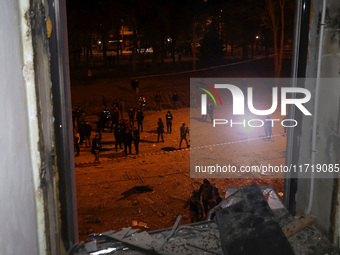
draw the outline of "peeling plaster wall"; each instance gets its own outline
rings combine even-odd
[[[320,156],[320,160],[331,163],[336,163],[340,164],[340,129],[339,131],[340,106],[340,35],[339,31],[340,27],[340,2],[337,0],[327,0],[327,9],[329,17],[326,21],[325,37],[324,42],[322,64],[322,77],[334,77],[335,79],[327,85],[328,89],[322,91],[320,100],[323,102],[323,109],[330,109],[326,115],[324,110],[320,113],[321,117],[320,121],[328,124],[320,130],[320,150],[324,152],[324,154]],[[333,193],[330,216],[330,235],[333,240],[334,244],[340,247],[340,224],[339,220],[340,216],[339,190],[339,181],[337,180],[336,182],[328,184],[334,189]],[[322,203],[323,197],[320,196],[316,198],[317,207],[320,203],[319,209],[322,210]],[[319,185],[318,187],[321,194],[323,193],[324,186]],[[339,21],[336,25],[332,24],[335,20]]]
[[[1,197],[0,222],[1,229],[0,238],[0,254],[26,254],[30,255],[45,254],[60,254],[56,183],[53,112],[50,70],[50,56],[45,22],[46,18],[44,1],[36,0],[6,0],[0,2],[0,73],[1,77],[0,112],[0,190]]]
[[[1,79],[0,108],[0,192],[0,201],[1,205],[0,214],[0,224],[1,228],[0,239],[0,254],[30,254],[34,255],[39,254],[38,249],[37,222],[35,200],[34,182],[32,162],[29,139],[29,117],[28,112],[34,113],[34,109],[28,107],[26,96],[26,84],[23,75],[23,54],[20,30],[21,17],[19,11],[19,6],[17,1],[0,1],[0,75]],[[31,72],[33,66],[27,66],[24,72]]]
[[[316,163],[322,163],[333,164],[340,163],[340,152],[339,119],[340,110],[339,106],[340,98],[340,77],[339,73],[340,63],[340,39],[331,40],[332,35],[332,31],[329,26],[329,22],[326,19],[326,27],[324,35],[321,74],[321,78],[332,78],[326,83],[321,83],[319,99],[317,141]],[[313,205],[311,213],[317,216],[317,226],[331,239],[333,238],[332,225],[335,224],[333,214],[335,202],[333,199],[334,183],[334,179],[315,179]],[[319,16],[322,8],[322,0],[315,0],[313,3],[313,13],[311,19],[306,77],[315,79],[318,61],[319,34],[318,29]],[[311,158],[312,124],[313,118],[304,118],[302,123],[303,127],[303,132],[298,141],[293,142],[297,144],[301,142],[299,154],[299,164],[310,163]],[[310,179],[299,179],[296,197],[297,205],[297,211],[303,213],[306,209],[308,201],[310,183]],[[340,2],[336,0],[327,0],[327,8],[330,13],[334,12],[340,15],[339,8]],[[314,96],[315,90],[315,84],[308,83],[306,86]],[[310,102],[310,109],[313,109],[313,102]]]

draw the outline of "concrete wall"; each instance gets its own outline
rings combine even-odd
[[[317,142],[316,163],[322,163],[333,164],[340,163],[340,136],[339,132],[340,94],[339,77],[340,57],[340,39],[336,37],[332,40],[334,30],[331,29],[329,20],[326,20],[326,28],[323,43],[321,78],[330,78],[327,83],[321,82],[319,99],[318,116]],[[329,238],[333,238],[334,213],[335,205],[334,197],[335,183],[333,178],[316,178],[314,190],[313,205],[311,213],[318,217],[317,225]],[[315,78],[318,63],[319,33],[319,17],[321,10],[322,0],[315,0],[313,3],[313,9],[310,26],[308,56],[306,75],[309,78]],[[302,127],[303,131],[298,140],[293,142],[293,146],[300,143],[299,160],[299,164],[310,163],[311,159],[311,147],[313,118],[303,118]],[[297,212],[304,213],[307,207],[310,188],[310,179],[299,179],[298,184],[298,189],[296,195],[296,206]],[[336,16],[340,14],[339,10],[340,2],[335,0],[328,0],[327,8],[329,12]],[[311,91],[313,100],[314,98],[315,88],[315,83],[311,82],[307,82],[304,86]],[[314,109],[314,99],[310,105],[311,109]]]
[[[1,79],[0,108],[0,189],[0,199],[1,203],[0,218],[1,231],[0,236],[0,254],[38,254],[37,218],[36,214],[34,182],[32,162],[29,139],[29,117],[28,112],[30,111],[27,101],[26,85],[23,74],[23,69],[24,65],[23,58],[22,40],[19,28],[21,23],[18,2],[16,1],[1,1],[0,4],[0,75]]]
[[[56,176],[54,156],[54,130],[53,123],[51,85],[49,66],[49,51],[46,34],[44,2],[33,0],[5,0],[0,2],[0,86],[1,90],[0,97],[0,199],[1,206],[0,213],[0,254],[60,254],[59,245],[58,214],[56,188]]]

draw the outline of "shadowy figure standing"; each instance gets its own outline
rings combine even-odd
[[[80,112],[81,111],[78,118],[77,119],[77,126],[78,130],[77,130],[80,136],[80,140],[79,143],[81,146],[84,140],[83,132],[82,132],[84,124],[85,124],[85,116],[86,116],[83,110],[81,108]]]
[[[132,144],[133,139],[132,132],[132,127],[129,123],[125,123],[124,140],[124,149],[125,155],[130,154],[131,154]],[[127,149],[129,149],[129,152],[127,152]]]
[[[202,194],[202,201],[204,209],[205,215],[207,215],[209,210],[211,209],[209,201],[213,199],[213,187],[208,179],[204,179],[203,181],[203,185],[202,183],[198,192],[200,198]]]
[[[180,128],[180,140],[179,149],[181,149],[181,145],[183,139],[184,140],[186,141],[187,149],[189,146],[186,136],[189,132],[188,126],[187,128],[185,125],[185,124],[184,122]]]
[[[91,138],[92,127],[90,123],[89,122],[85,122],[85,124],[83,124],[83,126],[82,130],[85,143],[85,147],[88,148],[90,148],[91,144],[90,138]]]
[[[118,125],[119,121],[119,116],[120,114],[118,106],[113,106],[112,109],[112,119],[110,132],[114,131],[113,130],[113,128],[114,128]]]
[[[129,110],[128,114],[129,118],[129,123],[133,129],[134,125],[134,122],[135,112],[133,108],[131,107]]]
[[[213,123],[213,118],[214,108],[214,104],[210,103],[208,105],[207,112],[210,118],[211,123]]]
[[[111,113],[107,107],[105,105],[104,112],[105,116],[104,127],[109,128],[109,123],[111,122],[112,118]]]
[[[284,126],[284,134],[283,132],[282,136],[287,136],[287,128],[288,127]],[[287,118],[287,117],[286,115],[283,119],[284,122]]]
[[[114,129],[115,145],[115,150],[118,151],[118,146],[119,144],[119,148],[122,149],[123,135],[124,133],[123,132],[121,123],[120,123],[116,125]]]
[[[167,111],[166,117],[167,133],[170,133],[171,135],[172,129],[172,125],[173,117],[171,113],[169,112],[171,111]]]
[[[157,134],[158,132],[157,144],[159,141],[160,135],[162,139],[162,142],[164,142],[163,136],[164,130],[164,126],[163,122],[161,118],[159,118],[158,121]]]
[[[138,79],[131,79],[130,83],[132,88],[133,93],[138,93],[139,89],[139,83]]]
[[[106,126],[107,118],[107,114],[106,110],[107,110],[105,106],[103,106],[103,108],[101,112],[99,114],[99,120],[102,133],[103,131],[104,133],[104,130]]]
[[[136,92],[135,84],[135,80],[133,79],[131,79],[130,82],[133,94],[134,93]]]
[[[92,141],[92,152],[95,156],[95,163],[98,163],[99,161],[99,154],[101,147],[101,139],[100,139],[98,134],[96,134]]]
[[[138,129],[134,129],[133,135],[133,139],[135,148],[136,155],[140,154],[139,153],[139,147],[140,137],[140,133]]]
[[[74,129],[74,146],[76,153],[75,157],[76,156],[79,156],[80,152],[80,148],[79,144],[80,140],[80,136],[78,132],[77,133],[76,129]]]
[[[139,80],[137,79],[135,79],[135,92],[138,93],[139,91]]]
[[[188,199],[184,206],[184,209],[188,207],[189,205],[191,223],[193,223],[198,222],[203,215],[203,207],[200,201],[200,199],[198,191],[194,190],[192,193],[191,197]]]
[[[174,92],[172,96],[173,110],[177,110],[177,108],[178,96],[176,92]]]
[[[103,138],[102,137],[102,128],[103,122],[102,122],[100,117],[99,117],[96,123],[97,124],[96,127],[96,131],[99,135],[99,139]]]
[[[160,102],[161,104],[161,98],[162,98],[159,92],[158,91],[155,97],[156,109],[157,112],[158,110],[161,111],[161,107]]]
[[[143,124],[144,116],[143,112],[139,109],[137,112],[136,117],[138,125],[138,130],[139,132],[143,132]]]
[[[272,123],[271,119],[269,115],[267,115],[265,121],[264,125],[264,129],[267,141],[268,140],[272,140]]]

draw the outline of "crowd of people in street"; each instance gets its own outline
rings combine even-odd
[[[91,148],[91,151],[95,158],[95,163],[100,163],[100,152],[102,149],[102,132],[108,132],[113,133],[114,139],[114,151],[123,150],[126,156],[132,153],[132,142],[137,156],[139,152],[140,135],[143,130],[144,113],[141,106],[136,113],[134,108],[130,107],[127,112],[127,118],[123,119],[124,115],[121,111],[121,107],[115,99],[110,109],[104,105],[102,110],[98,115],[98,119],[96,125],[94,138],[90,141],[91,134],[84,135],[85,126],[92,130],[91,125],[85,121],[86,117],[84,110],[80,108],[73,109],[73,116],[74,138],[76,157],[80,152],[80,147],[84,142],[86,148]],[[218,188],[211,184],[208,179],[204,179],[199,189],[193,191],[190,197],[184,204],[184,208],[189,208],[190,219],[192,223],[204,220],[207,216],[209,211],[222,201]],[[157,127],[157,142],[164,142],[165,125],[162,118],[158,118]],[[181,148],[183,140],[186,142],[186,146],[189,147],[187,137],[189,129],[184,122],[179,129],[180,140],[179,149]],[[170,110],[165,113],[166,134],[172,134],[173,130],[172,128],[173,116]]]
[[[116,152],[123,149],[126,156],[132,154],[132,145],[134,145],[136,155],[140,154],[139,153],[140,133],[143,132],[144,110],[146,103],[146,97],[140,95],[137,102],[138,108],[130,107],[124,114],[124,105],[116,99],[114,99],[110,108],[107,106],[107,102],[103,96],[103,108],[98,114],[98,119],[95,128],[87,121],[85,111],[80,107],[73,109],[72,113],[75,157],[80,155],[80,146],[84,145],[85,148],[90,148],[95,157],[95,162],[99,162],[99,154],[102,149],[102,132],[106,131],[113,133],[115,146],[114,148]],[[162,118],[158,118],[157,123],[155,120],[155,127],[157,134],[157,143],[164,142],[165,124],[166,124],[166,134],[172,134],[173,131],[172,124],[174,118],[170,110],[165,113],[164,123]],[[181,149],[183,140],[185,141],[187,149],[189,145],[187,137],[189,129],[184,122],[179,129],[179,136],[180,140],[178,148]],[[271,117],[267,115],[264,122],[265,140],[273,140],[272,133]],[[214,110],[214,104],[209,103],[207,107],[207,114],[202,116],[202,121],[207,122],[209,114],[209,122],[213,122]],[[155,111],[162,111],[162,95],[158,92],[154,95]],[[175,91],[172,96],[173,110],[177,109],[177,105],[178,97]],[[91,142],[91,134],[94,130],[96,134]],[[287,129],[286,127],[283,135],[286,135]]]
[[[108,106],[106,100],[103,100],[103,106],[101,110],[97,115],[96,127],[94,127],[87,121],[85,112],[81,107],[75,108],[72,111],[74,142],[75,156],[80,156],[80,146],[84,145],[85,148],[89,148],[95,159],[95,163],[100,163],[100,153],[103,149],[102,142],[102,132],[108,132],[113,133],[114,143],[114,151],[122,150],[127,155],[132,155],[132,145],[136,156],[140,153],[139,145],[141,140],[141,135],[144,131],[143,126],[145,115],[145,107],[147,103],[146,97],[141,94],[138,98],[137,107],[129,107],[126,112],[123,104],[114,99],[110,108]],[[184,209],[189,207],[190,219],[192,223],[197,222],[206,218],[210,210],[219,204],[222,200],[218,188],[211,184],[208,179],[204,179],[199,189],[193,190],[191,195],[184,205]],[[159,118],[154,121],[157,134],[157,143],[161,142],[165,143],[165,124],[167,134],[172,134],[174,132],[179,135],[180,140],[178,149],[182,149],[182,142],[185,141],[187,149],[190,146],[188,140],[189,128],[183,121],[177,132],[173,130],[173,123],[174,117],[171,111],[167,109],[163,123],[163,118]],[[207,114],[202,115],[202,121],[213,123],[215,107],[213,103],[207,104]],[[269,115],[265,117],[264,131],[266,140],[272,140],[272,125],[271,118]],[[162,112],[163,107],[162,102],[162,95],[157,91],[153,98],[155,106],[153,110]],[[173,111],[177,110],[177,105],[179,98],[175,91],[170,98],[172,103],[171,107]],[[132,92],[136,95],[139,91],[139,83],[138,79],[131,79]],[[94,137],[91,142],[91,132],[95,132]],[[284,128],[284,136],[287,132],[287,128]]]
[[[143,126],[145,115],[146,96],[140,95],[137,102],[138,108],[130,107],[125,111],[124,106],[115,99],[109,109],[107,102],[103,96],[103,108],[97,115],[98,118],[94,127],[87,121],[85,111],[79,107],[73,109],[72,115],[74,134],[74,140],[75,156],[80,156],[80,146],[84,144],[84,148],[89,148],[95,159],[95,163],[100,163],[100,153],[103,149],[102,142],[102,132],[108,132],[113,133],[114,143],[114,151],[123,150],[126,156],[132,154],[132,145],[134,145],[135,155],[139,154],[139,146],[141,133],[144,131]],[[218,188],[211,184],[208,179],[204,179],[203,183],[198,190],[194,190],[189,198],[184,205],[184,208],[189,207],[190,218],[191,222],[196,222],[204,220],[210,210],[222,201]],[[183,122],[179,128],[178,133],[173,128],[173,123],[174,117],[171,111],[167,110],[164,116],[164,123],[162,117],[155,121],[155,128],[157,132],[157,143],[164,142],[164,133],[171,134],[174,132],[178,134],[180,139],[178,149],[182,149],[182,142],[185,141],[187,149],[190,146],[188,141],[189,127]],[[162,96],[158,91],[154,97],[154,111],[162,111]],[[206,115],[202,117],[202,121],[207,121],[208,114],[211,122],[213,121],[214,105],[209,103]],[[175,91],[170,99],[172,103],[171,108],[177,110],[178,95]],[[138,93],[139,83],[138,79],[132,79],[131,84],[133,93]],[[90,140],[91,136],[91,132],[95,132],[94,139]]]
[[[74,140],[75,156],[80,156],[80,146],[85,143],[85,148],[90,148],[95,157],[95,162],[99,162],[99,155],[102,150],[102,132],[108,132],[113,133],[114,141],[114,149],[117,153],[118,150],[124,150],[125,155],[130,155],[132,152],[132,145],[134,145],[135,153],[137,156],[139,153],[140,133],[143,132],[144,110],[146,103],[146,97],[140,95],[138,99],[138,108],[131,107],[124,113],[124,106],[115,99],[114,99],[110,108],[107,106],[107,100],[103,96],[103,106],[101,111],[97,115],[98,117],[95,128],[87,121],[85,111],[80,107],[72,109],[72,115],[74,134]],[[165,126],[162,118],[158,118],[156,129],[157,131],[157,142],[164,142],[164,138]],[[183,123],[179,130],[180,141],[179,148],[181,148],[182,141],[185,140],[187,148],[189,145],[187,137],[189,133],[189,128]],[[173,116],[169,109],[164,116],[167,134],[172,134],[173,129],[172,128]],[[162,111],[162,107],[161,103],[162,99],[161,93],[157,92],[154,98],[155,106],[155,111]],[[133,93],[138,93],[138,79],[134,79],[130,81],[133,88]],[[173,109],[177,109],[178,94],[175,91],[172,97]],[[95,131],[95,136],[90,142],[91,132]]]

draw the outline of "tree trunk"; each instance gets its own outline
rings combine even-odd
[[[279,0],[280,16],[280,20],[276,21],[275,12],[275,8],[273,2],[273,0],[266,0],[266,6],[269,13],[270,19],[272,23],[273,36],[274,44],[274,50],[275,58],[274,62],[275,72],[275,76],[276,78],[280,77],[281,73],[282,65],[283,47],[284,39],[284,10],[285,0]],[[281,21],[281,35],[279,49],[278,51],[278,32],[279,24]]]
[[[254,41],[252,41],[251,48],[251,59],[255,58],[254,57]]]
[[[190,44],[190,47],[192,47],[193,59],[193,70],[196,70],[196,59],[197,61],[196,56],[196,24],[194,20],[193,29],[193,44],[194,42],[193,48]]]
[[[106,67],[107,63],[107,54],[106,56],[107,50],[107,39],[106,34],[103,30],[102,35],[102,47],[103,53],[102,51],[104,64]]]
[[[283,53],[284,43],[284,8],[285,0],[281,0],[280,2],[281,14],[281,32],[280,49],[279,57],[278,70],[278,76],[276,77],[280,77],[282,68]]]
[[[174,64],[175,62],[175,50],[176,40],[173,36],[172,39],[172,58]]]
[[[89,66],[90,60],[90,52],[88,47],[86,47],[86,62],[87,66]]]
[[[90,49],[90,57],[92,61],[93,55],[92,42],[92,33],[90,33],[90,45],[89,43]]]
[[[161,47],[160,54],[161,60],[162,65],[164,62],[164,44],[162,40]]]
[[[274,66],[275,70],[274,73],[276,78],[279,77],[278,68],[279,59],[278,52],[277,41],[278,37],[277,39],[278,34],[277,36],[278,32],[276,28],[273,32],[274,48]]]
[[[119,25],[116,30],[117,46],[116,58],[117,60],[117,65],[119,65],[119,56],[120,44],[121,46],[120,41],[120,31],[119,27],[120,29]]]

